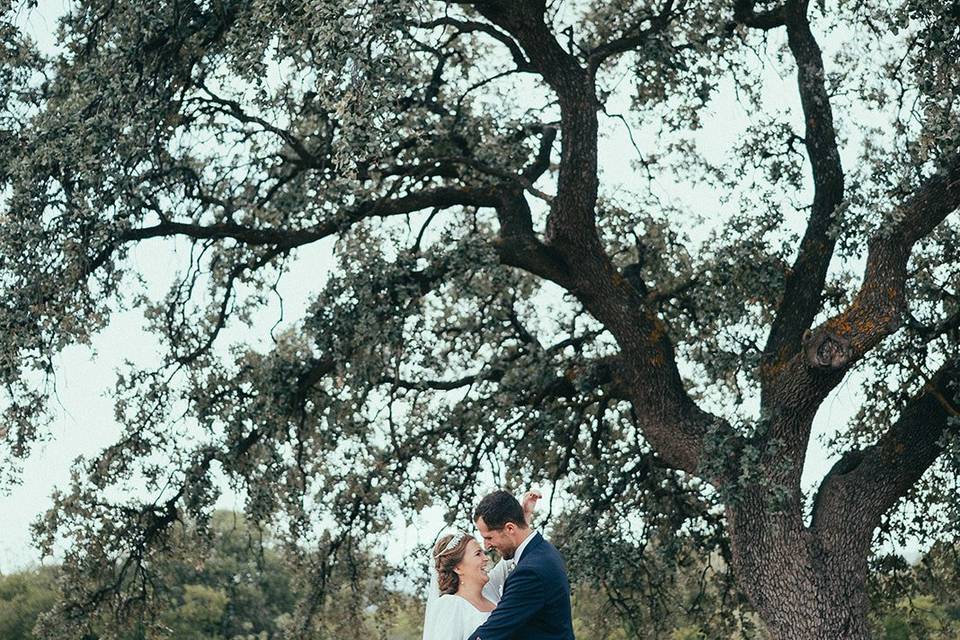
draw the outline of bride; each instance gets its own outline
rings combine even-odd
[[[432,586],[426,609],[423,640],[466,640],[489,616],[496,607],[507,573],[506,564],[501,560],[494,569],[488,572],[489,559],[476,539],[467,532],[459,531],[441,537],[432,550],[432,556],[435,582]],[[526,521],[531,523],[534,506],[541,495],[534,490],[524,494],[522,502]]]

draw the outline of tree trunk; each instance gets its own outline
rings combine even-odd
[[[851,535],[841,535],[826,543],[822,537],[803,524],[799,509],[793,513],[770,513],[770,506],[741,504],[734,510],[728,509],[732,547],[732,567],[739,588],[747,596],[765,624],[773,640],[868,640],[872,637],[868,618],[869,600],[866,588],[869,546]]]

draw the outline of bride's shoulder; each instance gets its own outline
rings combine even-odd
[[[436,602],[444,604],[441,606],[450,607],[458,607],[469,604],[468,602],[459,596],[452,594],[442,594]]]
[[[445,594],[432,602],[428,607],[428,618],[437,621],[444,621],[444,624],[451,624],[461,619],[464,614],[464,604],[470,604],[458,596]]]
[[[436,603],[438,607],[444,611],[449,612],[469,611],[474,608],[470,602],[460,596],[451,594],[445,594],[440,596]]]

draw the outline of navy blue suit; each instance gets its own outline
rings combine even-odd
[[[574,640],[570,599],[570,588],[564,563],[558,551],[537,532],[524,549],[514,569],[505,582],[502,598],[486,622],[471,635],[469,640]]]

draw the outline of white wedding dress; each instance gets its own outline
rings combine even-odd
[[[460,596],[448,594],[438,595],[436,591],[436,576],[431,584],[424,622],[423,640],[467,640],[472,633],[487,620],[491,612],[483,612],[477,609],[468,601]],[[490,581],[484,586],[483,597],[497,605],[501,597],[507,574],[506,564],[500,561],[489,574]]]
[[[464,598],[456,595],[445,594],[428,604],[425,621],[423,640],[465,640],[481,625],[486,621],[491,613],[480,611]]]

